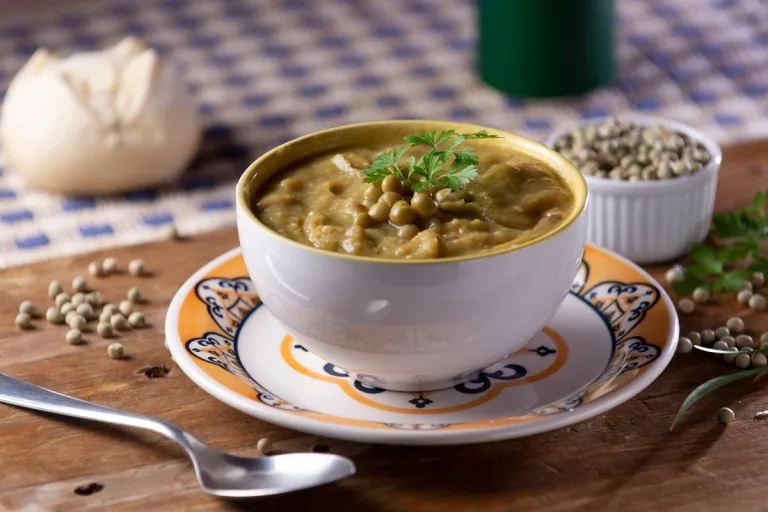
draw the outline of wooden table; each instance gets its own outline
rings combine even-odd
[[[558,431],[517,440],[461,447],[385,447],[324,440],[273,426],[229,408],[198,388],[175,366],[163,344],[164,311],[178,286],[202,264],[238,243],[233,229],[182,241],[145,245],[40,263],[0,272],[0,371],[67,394],[176,423],[219,449],[239,454],[255,454],[256,441],[268,435],[280,451],[310,450],[317,442],[328,442],[334,452],[354,458],[359,474],[337,485],[255,503],[226,503],[201,493],[185,454],[172,443],[152,434],[48,416],[0,405],[0,510],[210,510],[353,511],[542,510],[702,511],[715,510],[762,511],[768,509],[768,423],[752,419],[755,412],[768,408],[767,379],[729,386],[704,399],[689,412],[674,433],[668,433],[669,423],[683,399],[696,385],[727,370],[723,363],[700,353],[675,358],[667,371],[641,395],[602,416]],[[12,324],[20,301],[28,298],[47,306],[47,284],[52,278],[67,283],[77,274],[84,274],[89,261],[115,254],[123,263],[141,256],[156,275],[139,283],[151,303],[143,307],[151,326],[122,337],[130,359],[113,361],[106,356],[107,341],[91,337],[90,344],[73,348],[62,339],[65,329],[38,322],[35,330],[19,332]],[[768,143],[750,143],[726,150],[717,203],[719,211],[747,204],[756,190],[768,188]],[[704,327],[734,311],[731,301],[722,301],[684,320],[683,330]],[[123,274],[101,280],[98,286],[107,300],[118,300],[137,279]],[[728,404],[737,412],[737,420],[725,428],[715,421],[716,408]],[[756,335],[768,328],[765,314],[746,319]],[[161,378],[149,378],[150,368],[166,366],[171,371]],[[664,267],[650,269],[658,277]]]

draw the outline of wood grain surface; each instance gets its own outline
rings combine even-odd
[[[729,369],[715,358],[699,353],[676,357],[666,372],[638,397],[597,418],[562,430],[517,440],[459,447],[386,447],[322,440],[271,425],[228,408],[197,387],[175,366],[163,345],[164,311],[179,285],[204,263],[237,244],[235,229],[189,239],[113,250],[10,269],[0,272],[0,371],[69,395],[174,422],[217,448],[237,454],[256,454],[256,442],[266,435],[275,441],[276,451],[309,451],[318,442],[328,442],[333,452],[351,456],[358,465],[358,474],[334,486],[248,503],[229,503],[207,496],[199,490],[190,464],[181,449],[154,434],[49,416],[0,405],[0,511],[95,510],[424,511],[467,510],[488,512],[513,510],[576,511],[616,510],[637,511],[765,511],[768,480],[768,422],[753,419],[754,413],[768,408],[768,379],[731,385],[704,399],[689,412],[673,434],[667,429],[681,401],[696,385]],[[75,275],[85,274],[88,262],[114,254],[125,267],[131,258],[142,257],[155,276],[141,279],[124,274],[92,281],[108,301],[119,301],[129,287],[139,285],[150,302],[142,307],[151,326],[119,336],[130,358],[113,361],[106,356],[107,341],[90,334],[86,346],[70,346],[63,340],[66,329],[37,320],[35,330],[19,332],[12,324],[20,301],[32,298],[40,308],[48,305],[47,284],[53,278],[68,284]],[[753,142],[726,150],[716,206],[721,211],[746,204],[757,189],[768,189],[768,143]],[[737,310],[732,299],[723,297],[683,321],[683,331],[717,325]],[[752,335],[768,329],[768,316],[763,313],[744,317]],[[725,428],[714,420],[718,406],[730,405],[738,418]],[[155,366],[171,368],[166,377],[152,379],[141,370]],[[98,483],[101,489],[86,495],[91,483]],[[666,266],[649,269],[659,277]]]

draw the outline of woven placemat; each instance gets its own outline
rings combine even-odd
[[[256,1],[119,0],[37,15],[28,21],[0,24],[0,89],[4,90],[11,77],[39,45],[61,54],[107,46],[132,33],[142,37],[178,64],[199,102],[207,133],[199,157],[180,181],[164,189],[143,191],[108,199],[66,199],[30,190],[8,169],[0,169],[0,267],[106,247],[135,243],[161,237],[164,227],[173,222],[186,235],[234,224],[234,181],[252,158],[284,141],[315,130],[353,122],[399,118],[431,118],[473,122],[510,130],[542,141],[558,124],[606,114],[639,111],[687,122],[726,142],[768,136],[768,6],[759,0],[616,0],[619,13],[619,74],[616,84],[575,100],[525,101],[509,98],[482,84],[474,74],[475,2],[466,0],[260,0]]]

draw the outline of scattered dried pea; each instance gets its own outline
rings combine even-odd
[[[765,277],[763,273],[761,272],[754,272],[751,277],[751,283],[752,283],[754,287],[758,288],[762,287],[765,283]]]
[[[735,341],[736,345],[739,349],[747,347],[751,347],[753,343],[753,340],[751,336],[743,334],[741,334],[735,337]]]
[[[746,369],[750,366],[751,362],[751,358],[749,354],[741,352],[737,355],[734,361],[735,366],[740,369]]]
[[[731,347],[730,350],[733,353],[723,355],[723,360],[728,364],[733,364],[737,355],[739,355],[739,351],[736,347]]]
[[[144,261],[139,259],[135,259],[130,261],[128,267],[129,273],[135,276],[141,276],[145,275],[146,271],[146,267]]]
[[[731,336],[726,336],[718,340],[726,343],[727,348],[728,347],[735,347],[736,345],[736,339]],[[717,344],[717,343],[718,342],[714,343]]]
[[[109,322],[115,330],[121,331],[126,329],[125,317],[121,314],[116,314],[111,317]]]
[[[128,300],[135,304],[139,303],[143,300],[141,292],[138,287],[133,287],[128,290],[127,295]]]
[[[28,329],[32,327],[32,323],[30,315],[22,312],[17,314],[15,318],[15,324],[18,328],[23,330]]]
[[[742,319],[737,316],[733,316],[728,319],[726,323],[727,328],[729,329],[731,333],[738,334],[742,333],[744,330],[744,323]]]
[[[90,304],[86,303],[82,303],[76,307],[75,311],[82,316],[85,320],[91,319],[94,315],[93,309]]]
[[[751,309],[756,310],[764,310],[766,305],[766,300],[764,296],[759,294],[754,294],[750,299],[748,304]]]
[[[130,314],[128,318],[128,322],[131,327],[136,328],[143,328],[146,324],[145,318],[142,313],[137,311]]]
[[[104,322],[109,323],[110,320],[112,316],[112,313],[108,311],[105,310],[100,313],[99,320],[100,322]]]
[[[46,312],[46,319],[49,323],[54,324],[64,324],[64,316],[58,308],[54,307],[49,307]]]
[[[695,331],[694,331],[687,333],[686,337],[691,340],[692,344],[695,346],[700,346],[702,343],[702,338],[700,333]]]
[[[73,279],[72,283],[72,287],[74,291],[79,292],[83,292],[87,291],[87,282],[85,278],[81,276],[78,276]]]
[[[760,337],[760,342],[763,343],[767,343],[768,341],[768,331],[764,332],[763,332]]]
[[[742,290],[746,290],[752,292],[754,291],[754,287],[751,281],[745,280],[742,284]]]
[[[67,316],[67,323],[71,329],[76,329],[81,330],[87,323],[86,319],[81,315],[75,312],[70,312]]]
[[[702,344],[707,345],[711,345],[716,339],[716,335],[714,330],[710,329],[705,329],[701,331],[701,336]]]
[[[107,322],[100,322],[97,326],[97,333],[103,338],[108,338],[112,337],[114,333],[113,328],[111,324]]]
[[[164,235],[166,239],[173,240],[181,240],[181,236],[175,224],[172,224],[165,228]]]
[[[99,291],[94,291],[86,294],[86,301],[93,307],[99,307],[102,303],[102,299],[101,295]]]
[[[271,450],[272,444],[271,440],[268,438],[262,438],[258,441],[257,446],[257,450],[263,455],[267,455],[267,453]]]
[[[72,312],[75,311],[76,306],[69,302],[66,302],[61,306],[60,311],[62,315],[66,318],[67,315]]]
[[[69,294],[65,292],[60,292],[62,293],[57,294],[54,302],[57,307],[61,307],[64,304],[70,302],[71,298],[70,294]]]
[[[117,261],[114,257],[109,257],[104,260],[102,267],[105,274],[111,274],[116,273],[119,269]]]
[[[718,340],[726,336],[730,336],[730,330],[725,326],[719,326],[715,331],[715,336]]]
[[[693,313],[695,309],[695,303],[691,299],[683,298],[678,303],[678,310],[682,313],[687,315]]]
[[[84,303],[87,301],[86,296],[84,293],[78,292],[73,295],[71,299],[71,303],[75,306],[79,306],[79,305]]]
[[[665,280],[670,284],[684,280],[684,269],[679,265],[675,265],[677,266],[672,267],[666,271],[665,276]]]
[[[88,269],[89,275],[96,277],[103,277],[105,274],[104,269],[102,263],[97,261],[94,261],[89,264]]]
[[[109,357],[113,359],[120,359],[124,357],[124,348],[122,344],[118,343],[111,343],[107,348],[107,352]]]
[[[749,290],[743,289],[738,292],[737,296],[737,300],[740,304],[744,305],[748,305],[750,300],[753,296],[753,292]]]
[[[751,357],[751,362],[754,367],[762,367],[768,365],[768,357],[763,353],[753,353]]]
[[[131,313],[133,309],[133,302],[132,302],[128,300],[123,300],[119,305],[118,309],[120,313],[126,317],[128,317]]]
[[[51,298],[55,299],[59,294],[63,292],[63,288],[59,281],[54,280],[49,283],[48,290],[48,294]]]
[[[708,301],[710,296],[707,288],[703,287],[698,287],[693,291],[692,295],[693,301],[700,303],[704,303]]]
[[[729,345],[726,341],[722,340],[721,340],[714,343],[712,348],[717,350],[728,351],[729,349]]]
[[[19,313],[24,313],[31,317],[35,316],[36,308],[33,302],[28,300],[24,300],[19,306]]]
[[[685,337],[681,337],[678,341],[677,349],[677,353],[682,354],[686,354],[690,353],[693,349],[693,345],[690,339]]]
[[[83,343],[83,339],[82,334],[80,330],[76,328],[73,328],[67,332],[66,336],[66,340],[69,344],[74,345],[78,345]]]
[[[113,315],[119,312],[119,311],[118,307],[114,304],[110,303],[103,305],[103,312],[108,312],[112,315]]]
[[[731,422],[735,419],[735,415],[734,411],[727,407],[722,407],[718,412],[717,418],[719,422],[723,424],[727,424]]]

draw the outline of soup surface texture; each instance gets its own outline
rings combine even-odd
[[[409,182],[389,175],[381,183],[364,183],[362,170],[370,166],[377,154],[389,148],[378,150],[362,149],[316,157],[284,170],[268,181],[254,197],[253,210],[265,225],[285,237],[324,250],[376,258],[417,259],[434,259],[478,254],[500,246],[514,246],[542,236],[556,228],[574,207],[572,194],[560,176],[540,162],[501,151],[477,150],[479,175],[458,191],[438,187],[414,194]]]

